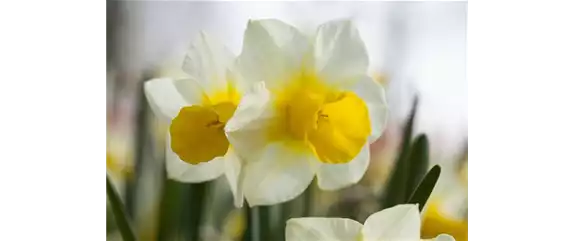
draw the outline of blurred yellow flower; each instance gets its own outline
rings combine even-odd
[[[122,187],[123,182],[127,179],[132,178],[133,172],[133,154],[129,146],[129,140],[124,133],[117,133],[108,131],[107,135],[106,160],[106,168],[109,175],[112,180],[116,186]]]
[[[237,240],[241,239],[244,234],[246,227],[246,219],[244,210],[240,209],[233,209],[225,219],[224,223],[223,232],[223,236],[230,240]]]
[[[306,189],[316,174],[320,189],[334,190],[349,186],[359,181],[366,171],[369,161],[369,144],[380,136],[384,128],[386,117],[386,105],[383,87],[366,75],[368,64],[368,55],[357,30],[350,21],[332,21],[319,26],[316,35],[310,39],[295,28],[278,20],[258,20],[249,22],[244,35],[243,49],[238,59],[238,67],[242,77],[248,82],[255,83],[242,99],[236,112],[225,127],[229,140],[245,162],[242,184],[246,200],[251,206],[276,204],[294,199]]]
[[[422,237],[425,238],[433,237],[439,234],[443,233],[451,235],[458,241],[466,241],[468,238],[468,224],[467,220],[458,219],[448,216],[443,212],[439,209],[441,201],[434,201],[427,204],[427,210],[423,216],[422,227]]]
[[[420,241],[420,215],[418,209],[418,205],[408,204],[404,204],[385,209],[373,214],[366,219],[364,225],[354,220],[343,218],[295,218],[287,221],[286,232],[286,241],[298,241],[302,240],[309,241],[322,240],[345,241],[379,241],[383,240],[388,241]],[[455,241],[450,235],[440,234],[431,240],[439,241]]]
[[[170,123],[167,140],[166,167],[169,178],[184,182],[202,182],[212,180],[224,174],[227,178],[235,198],[235,205],[239,207],[243,205],[243,196],[238,186],[238,181],[241,164],[238,157],[229,143],[223,129],[229,119],[235,112],[244,86],[234,71],[234,55],[224,46],[202,32],[197,40],[193,43],[184,60],[183,69],[191,78],[175,80],[168,78],[159,78],[145,82],[145,90],[150,106],[157,116]]]
[[[132,172],[131,168],[127,168],[122,165],[118,162],[117,157],[113,157],[115,156],[107,150],[106,157],[106,164],[107,170],[113,174],[113,175],[125,178],[129,178],[131,176]]]
[[[449,184],[448,182],[445,192],[430,200],[427,205],[426,210],[423,216],[423,222],[422,233],[423,237],[431,237],[439,233],[446,233],[451,235],[460,241],[466,241],[468,238],[468,222],[466,217],[468,208],[468,157],[464,156],[460,163],[461,164],[456,171],[455,176]]]

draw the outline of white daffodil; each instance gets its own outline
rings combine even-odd
[[[242,184],[246,200],[251,206],[281,203],[295,198],[306,189],[316,174],[319,187],[324,190],[335,190],[357,183],[363,176],[369,163],[369,144],[381,135],[386,121],[386,106],[383,88],[367,76],[368,58],[364,45],[356,28],[348,21],[333,21],[321,25],[313,38],[305,36],[293,27],[277,20],[249,21],[244,37],[242,52],[238,58],[238,68],[245,80],[255,84],[243,97],[234,115],[228,122],[225,129],[231,143],[244,161]]]
[[[166,165],[169,178],[184,182],[202,182],[214,179],[224,174],[230,183],[230,187],[235,197],[235,206],[242,206],[243,196],[238,185],[238,178],[241,166],[240,161],[231,148],[223,129],[226,123],[233,114],[239,102],[243,86],[234,73],[233,67],[234,57],[230,51],[204,33],[201,33],[200,38],[193,43],[184,60],[183,70],[190,75],[189,79],[174,80],[167,78],[156,79],[145,82],[145,91],[152,110],[162,119],[170,122],[166,159]]]
[[[418,205],[410,204],[404,204],[388,208],[373,214],[366,219],[364,225],[354,220],[343,218],[294,218],[287,221],[286,232],[286,241],[417,241],[421,240],[420,235],[420,230],[421,226]],[[442,234],[431,240],[440,241],[454,241],[453,236]]]

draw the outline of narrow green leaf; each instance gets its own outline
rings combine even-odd
[[[407,159],[409,155],[410,151],[412,132],[415,117],[418,104],[418,97],[415,97],[407,122],[403,130],[400,152],[395,163],[395,166],[385,188],[384,193],[380,200],[381,208],[383,209],[407,202],[407,194],[406,189],[409,168]]]
[[[427,136],[424,134],[417,136],[411,149],[410,154],[408,160],[408,176],[405,192],[406,196],[405,195],[406,201],[414,191],[417,184],[421,182],[426,173],[428,169],[429,161],[429,144]]]
[[[419,211],[422,211],[432,192],[439,178],[441,171],[440,165],[435,165],[426,175],[422,181],[419,184],[416,190],[414,191],[409,199],[408,203],[413,204],[419,204]]]
[[[135,235],[132,229],[127,217],[126,212],[117,192],[111,183],[108,176],[106,176],[106,187],[108,199],[110,203],[115,220],[124,241],[136,241]]]

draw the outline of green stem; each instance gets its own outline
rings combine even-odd
[[[259,206],[258,208],[257,206],[259,217],[258,222],[259,220],[259,231],[260,235],[259,236],[260,240],[271,240],[271,229],[269,213],[270,211],[270,206]]]
[[[293,210],[292,206],[294,201],[293,200],[291,201],[280,204],[280,211],[279,222],[280,222],[278,226],[277,231],[274,236],[275,236],[275,240],[281,241],[285,240],[285,229],[287,220],[288,220],[293,217]]]
[[[115,220],[124,241],[136,241],[135,235],[131,226],[129,222],[123,205],[121,201],[117,192],[111,183],[108,176],[106,176],[106,189],[108,198],[110,202]]]
[[[244,234],[243,241],[260,241],[260,235],[259,237],[260,232],[258,208],[256,207],[249,207],[245,208],[247,219],[247,227]]]
[[[181,196],[182,188],[181,184],[175,182],[164,178],[164,182],[162,190],[162,197],[160,205],[160,210],[159,229],[158,233],[157,240],[173,240],[173,235],[177,229],[177,214]]]
[[[314,182],[305,190],[303,198],[304,198],[303,214],[302,216],[305,217],[311,216],[313,208],[313,204],[314,186]]]
[[[183,223],[187,224],[183,226],[184,230],[188,230],[187,235],[185,235],[189,237],[188,241],[189,240],[195,241],[200,240],[200,229],[202,222],[203,216],[203,212],[208,189],[208,182],[203,182],[205,183],[190,184],[190,191],[191,199],[189,203],[188,209],[190,213],[188,221]],[[188,205],[186,202],[184,205]]]

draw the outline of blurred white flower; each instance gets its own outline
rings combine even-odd
[[[384,129],[386,117],[386,106],[383,88],[367,76],[368,56],[358,31],[349,20],[332,21],[321,25],[313,38],[307,37],[294,27],[277,20],[258,20],[249,22],[244,35],[243,49],[238,59],[238,69],[245,82],[257,83],[244,95],[234,115],[226,125],[225,130],[232,145],[245,161],[242,177],[243,190],[249,206],[277,204],[293,199],[303,192],[317,174],[319,188],[326,190],[335,190],[357,183],[365,173],[369,162],[369,144],[378,138]]]
[[[169,178],[184,182],[202,182],[214,179],[225,173],[235,198],[235,206],[241,206],[243,202],[243,196],[238,186],[238,178],[241,166],[240,161],[230,146],[223,130],[226,123],[233,114],[239,102],[244,87],[234,71],[234,55],[224,46],[202,32],[199,39],[193,43],[185,58],[183,70],[190,75],[189,79],[176,80],[165,78],[150,80],[145,83],[145,92],[153,111],[164,120],[170,122],[167,150],[166,165]]]
[[[354,220],[343,218],[296,218],[288,220],[286,225],[286,241],[320,241],[318,240],[329,241],[419,241],[421,224],[420,215],[418,209],[418,205],[408,204],[395,206],[378,212],[373,214],[366,219],[364,225]],[[431,240],[440,241],[454,241],[453,236],[442,234]]]

